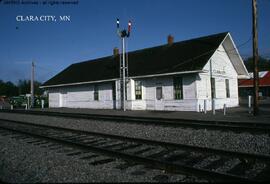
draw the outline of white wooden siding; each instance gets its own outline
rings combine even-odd
[[[101,83],[96,85],[98,85],[99,100],[97,101],[94,100],[94,85],[92,84],[81,86],[66,87],[55,89],[53,90],[59,92],[49,92],[49,106],[52,107],[62,107],[83,108],[87,108],[106,109],[110,109],[114,108],[114,103],[112,99],[112,83]],[[61,100],[63,102],[60,104]]]
[[[225,103],[227,107],[235,107],[239,105],[238,92],[238,87],[237,78],[238,76],[235,69],[230,60],[223,46],[221,45],[214,54],[211,59],[212,65],[212,75],[215,79],[216,95],[215,104],[217,109],[222,109]],[[208,72],[198,74],[196,83],[197,89],[198,106],[197,111],[199,111],[199,106],[204,107],[204,100],[207,100],[207,110],[211,110],[211,94],[210,73],[210,61],[204,66],[204,70]],[[229,79],[230,98],[226,98],[226,90],[225,79]]]
[[[196,111],[197,102],[196,97],[195,87],[196,75],[191,75],[183,76],[183,93],[184,99],[180,100],[175,100],[174,95],[173,76],[160,77],[141,79],[135,79],[142,81],[142,93],[143,95],[142,100],[135,100],[135,95],[133,92],[130,101],[132,104],[132,110],[153,110],[184,111]],[[156,87],[162,87],[162,99],[157,101],[156,94]],[[135,89],[134,88],[134,83],[132,82],[131,88]]]
[[[53,108],[55,108],[59,107],[59,97],[60,93],[54,92],[49,92],[49,106]]]
[[[209,69],[211,64],[208,62],[203,69],[206,72],[202,73],[187,74],[182,75],[183,81],[183,99],[179,100],[174,100],[174,95],[173,76],[167,76],[159,77],[130,79],[127,84],[127,98],[126,105],[127,109],[136,110],[157,110],[180,111],[200,111],[199,107],[204,108],[204,100],[207,100],[207,110],[211,110],[211,95],[210,74]],[[111,109],[115,108],[119,109],[121,105],[120,100],[120,81],[115,81],[116,95],[116,100],[113,102],[112,91],[112,83],[109,82],[97,84],[99,91],[99,101],[94,101],[94,86],[95,84],[81,85],[70,87],[54,88],[53,90],[49,89],[49,106],[54,107],[90,108],[99,109]],[[216,80],[216,100],[215,98],[216,109],[221,109],[225,103],[229,107],[234,107],[239,105],[237,75],[236,71],[222,45],[221,45],[216,53],[211,57],[213,76]],[[135,80],[139,80],[142,81],[142,100],[135,100]],[[156,95],[156,87],[162,87],[162,100],[157,100]],[[225,79],[229,79],[230,93],[230,98],[226,98],[226,90]]]

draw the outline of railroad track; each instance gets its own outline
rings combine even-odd
[[[256,133],[264,133],[269,134],[270,130],[270,124],[266,123],[246,122],[238,122],[216,121],[195,120],[181,119],[169,119],[163,118],[133,117],[129,116],[109,115],[91,114],[73,113],[51,112],[47,111],[23,110],[12,110],[2,109],[0,112],[12,113],[27,114],[35,115],[52,116],[70,118],[91,119],[104,120],[121,122],[137,124],[156,125],[168,127],[188,127],[198,129],[209,129],[223,131],[231,131],[239,133],[243,132]]]
[[[39,138],[67,145],[84,150],[91,151],[110,156],[148,165],[155,168],[162,169],[175,173],[180,173],[191,174],[213,181],[265,181],[270,180],[270,157],[266,155],[262,155],[243,153],[214,149],[185,145],[135,138],[114,135],[94,132],[82,131],[44,125],[40,125],[24,122],[8,120],[0,120],[0,129],[28,135]]]

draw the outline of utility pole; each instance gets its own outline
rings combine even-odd
[[[257,24],[257,4],[256,0],[252,0],[252,4],[253,22],[253,59],[253,83],[254,87],[253,96],[253,114],[254,116],[258,115],[259,111],[259,106],[258,102],[259,98],[258,92],[259,94],[259,85],[258,68],[258,41]]]
[[[126,57],[125,50],[125,37],[129,38],[128,37],[130,36],[131,28],[131,21],[128,22],[128,31],[124,30],[120,31],[120,22],[118,18],[117,20],[117,32],[118,36],[122,39],[122,64],[121,61],[121,55],[120,58],[120,76],[121,100],[121,107],[125,112],[126,110],[126,102],[125,104],[126,98],[126,77],[128,69],[127,68],[125,58]]]
[[[35,68],[34,62],[32,62],[31,73],[31,108],[35,107],[34,106],[34,66]]]

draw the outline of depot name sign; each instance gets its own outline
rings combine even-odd
[[[225,70],[218,70],[214,69],[212,72],[215,74],[224,75],[226,74]]]

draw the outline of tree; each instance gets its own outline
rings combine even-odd
[[[18,94],[18,87],[13,84],[13,83],[9,81],[7,82],[3,82],[1,79],[0,81],[0,95],[3,96],[9,97],[13,96],[17,96]]]
[[[43,84],[37,81],[34,81],[35,94],[38,95],[42,95],[44,90],[39,88],[41,87],[40,86]]]
[[[18,83],[19,95],[23,95],[31,93],[30,92],[30,81],[28,80],[19,80]]]
[[[30,88],[31,81],[29,80],[19,80],[18,85],[19,94],[22,95],[29,94],[30,92],[30,90],[31,86]],[[34,91],[35,95],[41,95],[43,93],[42,89],[39,88],[41,84],[40,82],[36,81],[34,81]]]
[[[9,97],[28,94],[30,93],[30,80],[19,80],[17,86],[11,82],[10,81],[6,82],[0,80],[0,96],[4,96]],[[42,95],[43,91],[43,90],[39,88],[41,84],[40,82],[36,81],[34,82],[35,94],[36,95]]]
[[[259,57],[259,60],[258,65],[259,71],[269,71],[270,69],[270,61],[262,57]],[[248,71],[248,72],[252,72],[253,70],[253,57],[251,57],[247,58],[245,61],[244,59],[244,63]]]

